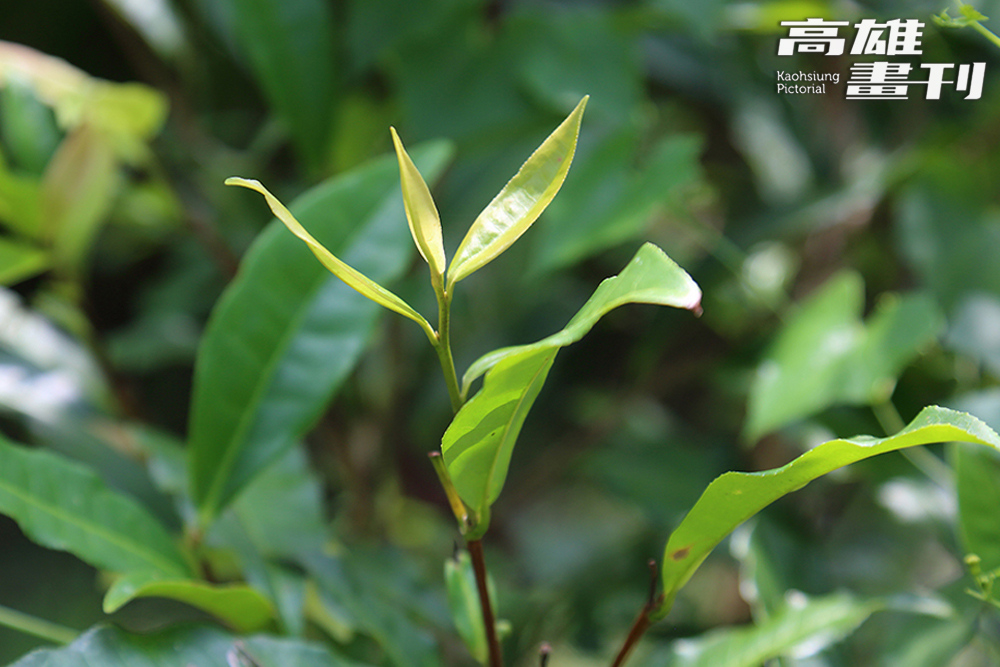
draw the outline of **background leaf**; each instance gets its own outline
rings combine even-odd
[[[187,577],[189,570],[177,546],[161,525],[143,508],[130,499],[107,488],[95,474],[46,451],[33,451],[14,445],[0,436],[0,512],[12,517],[33,540],[51,548],[69,551],[94,566],[114,572],[151,571],[174,577]]]
[[[682,640],[676,643],[670,667],[756,667],[772,659],[784,656],[807,657],[850,634],[875,611],[883,608],[884,602],[876,600],[858,600],[848,594],[836,594],[819,598],[808,598],[799,592],[781,611],[757,626],[723,629],[710,632],[694,640]]]
[[[851,272],[843,272],[832,278],[794,312],[777,336],[767,356],[758,369],[749,397],[746,435],[752,441],[770,431],[839,403],[870,405],[888,400],[894,388],[897,376],[938,333],[942,326],[942,318],[936,304],[925,295],[885,296],[866,323],[861,323],[860,316],[864,301],[864,286],[860,276]]]
[[[160,597],[181,601],[218,617],[234,630],[243,633],[261,629],[274,619],[274,609],[268,600],[256,590],[242,584],[214,585],[206,582],[190,579],[170,579],[156,573],[146,572],[136,572],[118,578],[108,591],[104,600],[105,613],[113,613],[133,599],[145,597]]]
[[[959,532],[963,551],[967,554],[974,554],[981,557],[982,572],[990,572],[1000,567],[1000,524],[997,520],[997,508],[1000,504],[1000,453],[962,443],[955,443],[951,459],[954,468],[959,507]]]
[[[85,667],[89,665],[100,665],[108,667],[188,667],[193,664],[202,667],[244,667],[239,656],[241,651],[250,656],[258,667],[343,667],[356,664],[333,655],[329,650],[301,640],[277,639],[263,636],[238,639],[220,630],[206,627],[192,628],[175,628],[152,635],[137,635],[115,628],[98,628],[85,633],[68,647],[33,652],[15,663],[10,667]]]
[[[248,60],[252,72],[276,114],[286,126],[297,150],[307,168],[316,173],[323,168],[328,153],[338,75],[335,48],[336,27],[331,9],[321,0],[225,0],[226,11],[232,18],[239,49]]]
[[[308,428],[353,366],[367,342],[380,308],[331,275],[279,221],[273,221],[243,262],[239,277],[230,285],[214,311],[200,349],[195,378],[190,437],[192,492],[206,517],[216,514],[261,470],[272,462]],[[377,281],[389,282],[406,267],[412,247],[399,198],[396,163],[391,155],[326,183],[296,201],[291,210],[330,248]],[[450,150],[442,143],[413,150],[416,163],[432,178],[442,170]]]

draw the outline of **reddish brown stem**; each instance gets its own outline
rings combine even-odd
[[[475,575],[479,596],[489,652],[489,667],[502,667],[503,663],[501,647],[496,630],[496,624],[487,584],[487,574],[481,540],[468,540],[467,546],[471,559]]]
[[[656,596],[657,570],[655,560],[649,560],[649,566],[651,573],[651,583],[649,595],[646,603],[637,616],[622,646],[611,667],[622,667],[636,645],[651,625],[650,614],[658,605],[660,601]]]

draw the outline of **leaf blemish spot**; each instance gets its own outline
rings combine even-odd
[[[687,557],[690,552],[690,547],[685,547],[675,551],[671,554],[671,558],[675,561],[680,561]]]

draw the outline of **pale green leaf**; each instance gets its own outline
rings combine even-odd
[[[491,261],[513,244],[535,221],[556,195],[567,175],[576,147],[581,121],[588,97],[584,97],[573,111],[539,147],[501,191],[474,221],[452,260],[447,277],[448,293],[453,285]]]
[[[534,344],[499,349],[480,358],[467,371],[463,380],[463,393],[467,393],[471,383],[482,374],[486,374],[482,389],[460,409],[442,439],[442,453],[454,485],[463,501],[479,515],[480,522],[488,522],[486,511],[499,495],[505,480],[513,448],[523,423],[547,376],[558,350],[581,339],[605,313],[626,303],[647,303],[694,309],[699,307],[701,292],[689,275],[654,245],[645,243],[619,275],[605,280],[564,329]]]
[[[555,345],[536,349],[528,349],[504,357],[487,373],[482,390],[462,406],[442,438],[442,453],[455,487],[463,501],[484,520],[489,506],[496,500],[505,481],[514,445],[529,411],[542,387],[559,348]]]
[[[110,489],[92,471],[49,452],[19,447],[0,437],[0,512],[13,518],[31,539],[46,547],[68,551],[95,567],[114,572],[151,571],[169,577],[186,578],[191,574],[174,540],[157,520],[133,500]]]
[[[331,253],[321,244],[313,238],[280,201],[270,194],[259,181],[237,177],[230,177],[224,182],[228,185],[236,185],[257,191],[264,196],[274,215],[284,223],[289,230],[307,244],[313,253],[328,270],[367,298],[418,323],[433,340],[433,330],[427,320],[399,297],[346,264]]]
[[[183,602],[209,613],[224,621],[231,628],[239,632],[250,632],[261,629],[270,623],[275,617],[275,611],[268,599],[254,589],[244,584],[227,584],[215,585],[207,582],[185,578],[171,578],[152,572],[134,572],[118,578],[105,595],[103,606],[105,613],[113,613],[135,598],[154,597],[167,598]]]
[[[774,658],[786,656],[806,657],[849,635],[874,612],[884,607],[884,602],[877,600],[861,601],[847,594],[835,594],[819,598],[808,598],[799,593],[781,610],[760,625],[716,630],[691,640],[681,640],[676,643],[671,667],[756,667]]]
[[[670,537],[666,546],[662,568],[664,600],[656,615],[661,618],[669,609],[677,593],[718,543],[739,525],[782,496],[800,489],[813,480],[827,473],[855,462],[883,453],[925,444],[954,441],[968,442],[1000,449],[1000,437],[984,423],[968,414],[934,406],[926,408],[903,430],[892,436],[880,439],[864,436],[830,441],[814,448],[780,468],[755,473],[727,472],[712,482]]]
[[[382,309],[325,269],[298,238],[289,233],[281,221],[273,220],[242,259],[240,270],[216,305],[200,343],[196,365],[189,435],[191,491],[206,521],[222,510],[245,485],[295,443],[315,421],[367,346]],[[398,170],[395,158],[388,155],[321,183],[298,198],[291,206],[295,216],[315,233],[329,249],[380,283],[396,279],[411,263],[412,249],[398,192]],[[449,145],[435,141],[413,150],[414,161],[431,177],[441,173],[451,154]]]
[[[941,314],[932,299],[922,294],[884,295],[866,323],[860,317],[864,304],[864,285],[860,276],[852,272],[843,272],[833,277],[814,295],[810,296],[788,319],[759,368],[751,388],[745,432],[752,441],[772,430],[837,404],[870,405],[884,402],[891,396],[898,374],[935,338],[943,323]]]
[[[581,339],[605,314],[618,307],[630,303],[644,303],[682,308],[700,312],[701,291],[693,279],[658,247],[646,242],[620,274],[604,280],[591,297],[561,331],[533,344],[498,349],[485,355],[472,364],[463,376],[463,394],[468,392],[471,383],[505,357],[525,350],[552,347],[564,347]]]
[[[408,224],[415,243],[421,255],[429,265],[434,283],[439,286],[445,267],[446,261],[439,215],[428,186],[406,151],[394,128],[390,128],[399,164],[402,193]]]

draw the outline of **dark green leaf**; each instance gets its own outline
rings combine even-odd
[[[310,642],[260,636],[237,639],[219,629],[204,627],[176,628],[150,635],[135,635],[116,628],[97,628],[87,632],[70,645],[64,648],[35,651],[17,662],[12,667],[174,667],[326,667],[358,667],[356,663],[347,661],[332,654],[326,649]]]
[[[670,537],[666,547],[662,566],[664,601],[657,615],[661,617],[668,611],[677,593],[716,545],[738,526],[778,498],[801,488],[813,480],[831,471],[878,454],[914,446],[939,442],[958,441],[981,444],[1000,450],[1000,437],[981,421],[967,414],[939,407],[927,407],[904,430],[890,437],[879,439],[866,436],[829,441],[812,449],[780,468],[756,473],[728,472],[713,481]]]
[[[192,492],[206,521],[211,519],[260,471],[272,462],[309,427],[363,351],[380,309],[329,273],[279,221],[273,221],[244,258],[239,275],[228,288],[214,311],[201,345],[196,369],[190,436]],[[320,185],[299,199],[291,209],[327,246],[377,281],[389,282],[407,266],[412,248],[398,192],[398,168],[392,155]],[[437,144],[413,150],[416,162],[430,178],[439,174],[450,154],[447,145]]]
[[[227,10],[233,17],[239,46],[247,58],[258,83],[276,114],[287,126],[296,148],[307,167],[315,171],[322,168],[326,160],[333,114],[338,69],[335,60],[335,27],[331,8],[322,0],[227,0]]]
[[[176,578],[186,578],[191,573],[172,538],[148,512],[134,501],[107,488],[98,477],[85,468],[45,451],[34,451],[14,445],[0,437],[0,512],[14,518],[29,537],[46,547],[68,551],[96,567],[114,572],[149,571]]]
[[[58,145],[60,137],[52,112],[37,99],[31,87],[15,77],[11,77],[0,90],[0,134],[14,161],[23,169],[35,175],[41,174]]]
[[[640,139],[634,130],[614,133],[595,147],[580,146],[573,175],[547,210],[545,223],[538,231],[536,266],[540,271],[550,271],[579,261],[595,253],[641,234],[653,216],[676,198],[679,188],[696,180],[700,176],[699,155],[702,141],[695,135],[675,135],[662,140],[638,169],[634,165]]]

